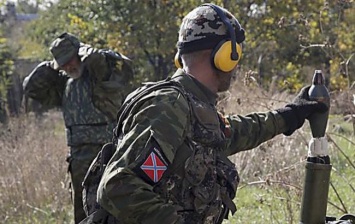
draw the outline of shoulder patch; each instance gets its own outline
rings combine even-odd
[[[160,181],[160,180],[170,164],[159,145],[158,144],[152,137],[150,141],[147,145],[146,148],[141,151],[146,152],[146,153],[145,157],[141,158],[139,163],[137,165],[133,170],[141,177],[150,184],[154,185],[155,184]]]
[[[226,138],[231,138],[232,134],[231,126],[229,121],[222,113],[218,111],[219,118],[221,122],[221,128]]]

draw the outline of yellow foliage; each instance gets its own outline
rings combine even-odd
[[[331,76],[330,81],[331,90],[339,90],[346,89],[348,86],[348,80],[346,76],[345,78],[345,76],[341,74],[339,74]]]
[[[294,93],[299,91],[304,85],[303,81],[300,77],[300,69],[295,65],[290,62],[286,65],[286,70],[287,74],[289,74],[284,80],[280,80],[279,82],[279,86],[284,89],[288,89],[292,92]]]
[[[342,51],[343,51],[347,50],[348,46],[344,43],[343,42],[339,42],[338,47],[339,45],[339,50]]]
[[[296,69],[295,65],[294,65],[290,62],[289,62],[286,67],[286,70],[289,71],[294,71]]]
[[[327,17],[329,16],[327,15],[329,15],[327,10],[322,10],[321,12],[321,16],[322,18]]]
[[[270,17],[263,20],[263,21],[265,25],[270,25],[274,24],[275,20],[274,22],[274,18]]]
[[[312,21],[310,21],[309,24],[311,28],[317,28],[318,26],[318,22],[314,20]]]
[[[88,23],[83,20],[79,17],[75,15],[69,13],[68,16],[70,20],[70,26],[79,27],[77,28],[82,29],[84,30],[88,28]]]
[[[340,58],[335,58],[329,61],[330,63],[330,70],[331,68],[330,73],[333,74],[337,74],[339,72],[340,68],[339,66],[341,62],[339,59]]]

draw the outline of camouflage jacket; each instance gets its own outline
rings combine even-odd
[[[132,108],[130,113],[124,121],[122,127],[122,134],[118,143],[116,151],[106,168],[100,183],[97,198],[100,205],[123,223],[220,223],[226,216],[226,211],[236,209],[233,200],[239,180],[234,164],[226,157],[238,152],[256,147],[263,142],[287,130],[285,122],[277,112],[256,113],[245,116],[239,116],[235,115],[223,117],[218,113],[215,107],[217,96],[192,77],[178,70],[172,79],[180,85],[185,94],[173,88],[164,88],[143,96]]]
[[[62,108],[66,128],[67,138],[67,142],[69,146],[74,146],[84,144],[101,144],[110,141],[116,117],[117,112],[130,86],[127,82],[132,75],[132,71],[128,62],[122,59],[121,68],[114,70],[122,73],[113,75],[111,61],[106,51],[95,49],[87,45],[82,44],[79,50],[79,56],[82,62],[81,67],[82,74],[80,78],[76,79],[69,78],[64,71],[59,71],[52,69],[51,62],[45,61],[39,64],[25,79],[23,83],[25,94],[34,99],[47,106],[57,106]],[[122,78],[116,79],[121,76]]]

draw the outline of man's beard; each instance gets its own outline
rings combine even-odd
[[[74,79],[78,79],[81,75],[81,69],[79,68],[73,68],[67,71],[66,72],[68,76]]]
[[[223,92],[228,90],[231,84],[232,77],[233,75],[236,71],[236,69],[231,70],[233,71],[227,72],[217,71],[218,79],[219,79],[218,92]]]

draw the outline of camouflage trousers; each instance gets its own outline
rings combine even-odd
[[[83,189],[82,184],[87,171],[92,161],[96,156],[99,151],[101,150],[102,146],[101,144],[88,144],[72,147],[70,147],[70,151],[67,160],[69,164],[68,166],[68,170],[70,177],[70,181],[71,181],[69,190],[70,192],[74,208],[74,219],[76,224],[83,220],[86,216],[83,206],[82,193]]]

